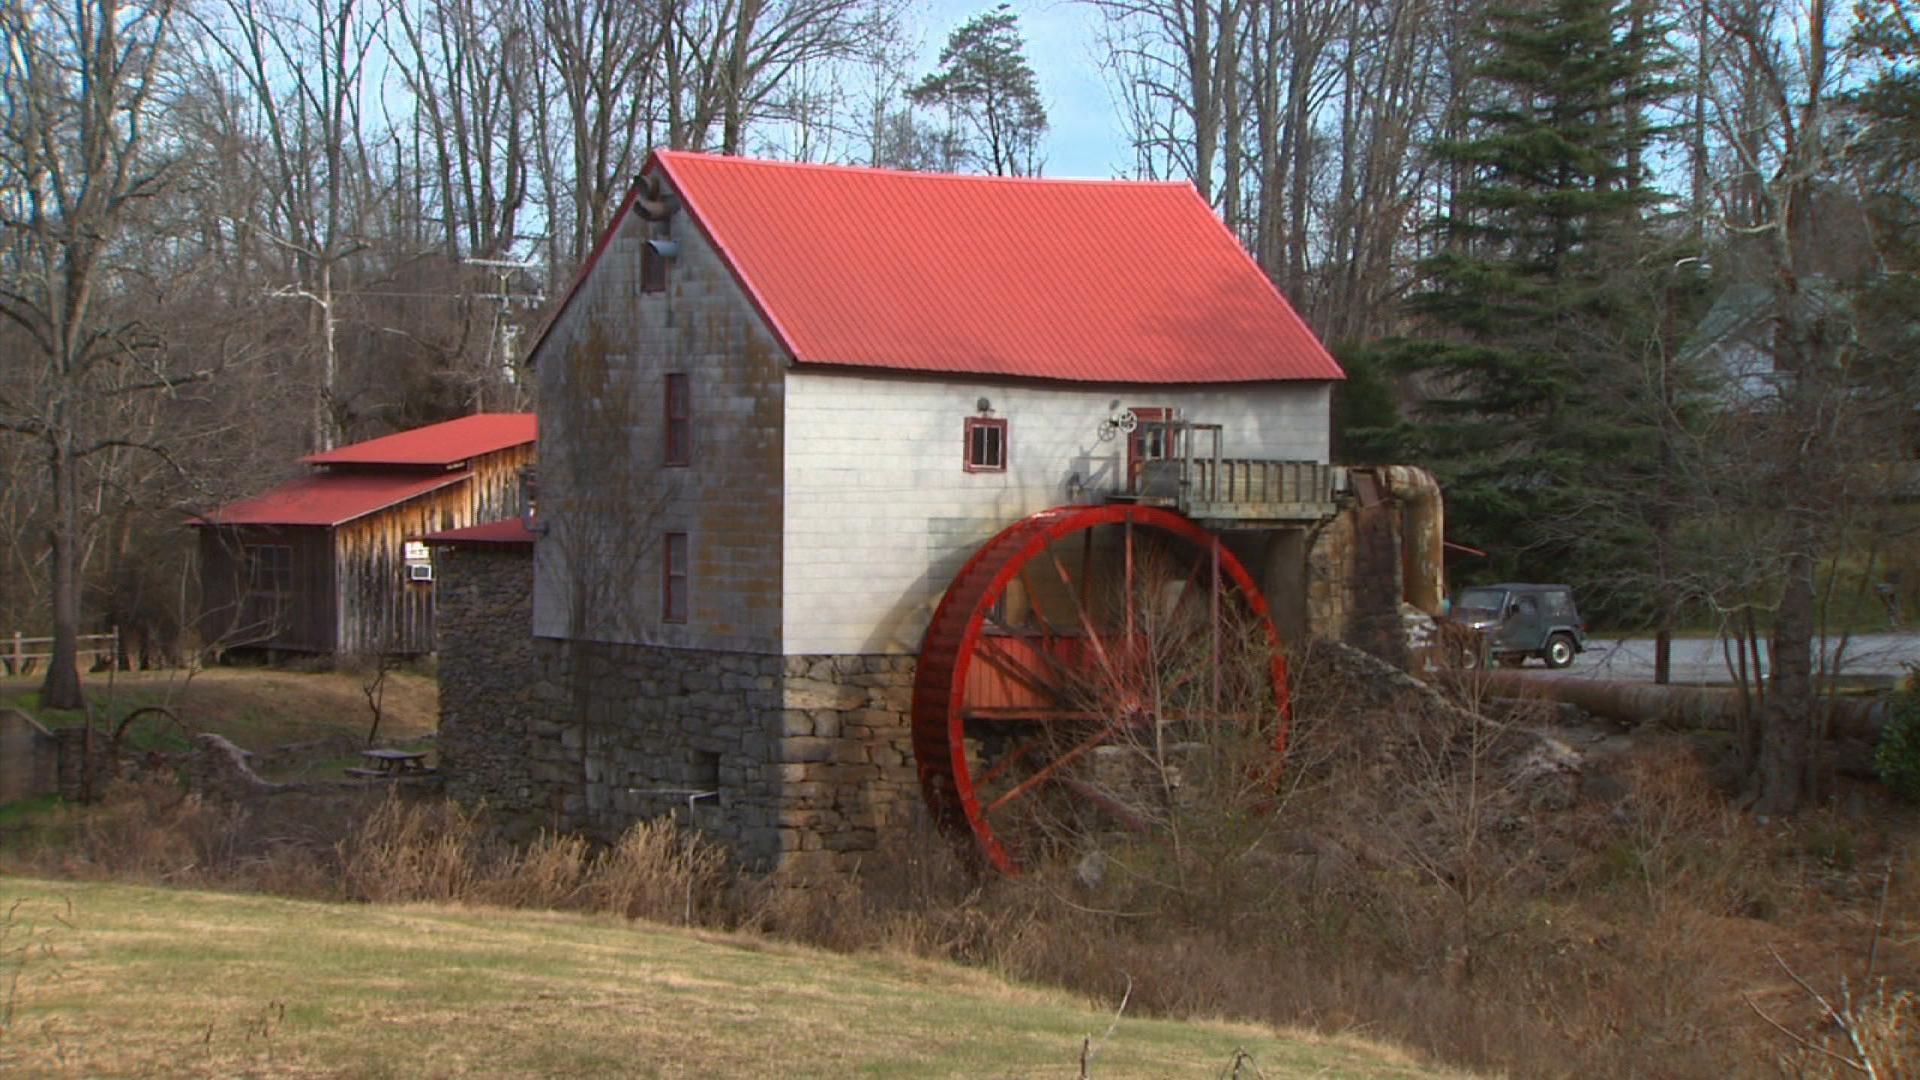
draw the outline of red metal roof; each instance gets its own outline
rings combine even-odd
[[[1201,383],[1344,378],[1339,365],[1189,184],[978,177],[772,162],[662,150],[649,159],[648,170],[662,169],[797,363],[1125,383]]]
[[[420,538],[423,542],[433,545],[460,546],[483,545],[532,545],[536,539],[536,535],[527,530],[521,518],[516,517],[457,529],[433,533]]]
[[[470,478],[472,472],[462,471],[426,475],[365,473],[318,474],[290,481],[261,495],[233,502],[205,516],[194,524],[228,526],[254,525],[335,526]]]
[[[371,464],[426,466],[451,466],[491,452],[534,441],[537,435],[535,413],[483,413],[421,427],[307,456],[301,460],[316,465]]]

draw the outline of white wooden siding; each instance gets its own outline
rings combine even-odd
[[[785,654],[915,653],[933,604],[969,553],[1000,529],[1033,512],[1072,502],[1093,502],[1124,485],[1125,435],[1102,442],[1097,433],[1116,399],[1122,407],[1174,407],[1184,419],[1224,424],[1223,454],[1243,457],[1327,461],[1330,386],[1322,382],[1205,389],[1173,389],[1012,385],[885,374],[791,371],[786,375],[782,643]],[[1008,469],[1005,473],[965,472],[962,429],[982,396],[990,400],[993,416],[1008,420]]]

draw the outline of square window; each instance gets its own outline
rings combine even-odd
[[[964,469],[969,472],[1006,472],[1008,454],[1008,425],[1007,420],[983,417],[970,417],[965,420],[964,439]]]
[[[689,598],[689,547],[687,533],[668,533],[664,535],[662,566],[662,621],[669,623],[684,623],[688,621]]]
[[[248,592],[266,595],[285,595],[292,591],[291,545],[246,545],[243,551]]]
[[[670,373],[665,376],[665,410],[664,427],[665,439],[664,464],[672,466],[684,466],[690,464],[691,448],[691,409],[689,376],[683,373]]]

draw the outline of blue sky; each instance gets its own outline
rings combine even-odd
[[[1010,6],[1015,11],[1047,108],[1051,128],[1045,144],[1046,175],[1059,178],[1076,177],[1105,178],[1121,175],[1132,161],[1095,56],[1099,13],[1089,6],[1056,0],[1025,3],[1014,0]],[[967,19],[993,10],[998,0],[928,0],[910,9],[908,18],[919,26],[923,44],[915,75],[932,71],[948,34]]]

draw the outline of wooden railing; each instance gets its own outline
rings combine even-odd
[[[1178,456],[1144,462],[1132,495],[1141,502],[1172,507],[1197,520],[1249,523],[1316,521],[1332,515],[1335,467],[1315,461],[1232,458],[1221,455],[1221,425],[1174,421],[1164,425],[1170,430],[1162,445],[1178,446]]]
[[[0,639],[0,668],[8,675],[29,675],[40,661],[51,659],[54,638],[50,637],[27,637],[17,631],[8,639]],[[119,655],[119,635],[117,626],[107,633],[79,635],[76,661],[97,662],[103,655],[110,661]]]
[[[1146,463],[1140,491],[1147,500],[1167,504],[1194,519],[1299,521],[1326,518],[1333,510],[1333,467],[1318,462],[1223,458],[1186,460],[1178,459]]]

